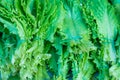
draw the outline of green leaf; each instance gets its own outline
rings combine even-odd
[[[99,38],[100,38],[102,42],[101,43],[103,46],[102,50],[103,49],[104,49],[102,53],[103,53],[104,58],[102,58],[106,61],[116,61],[116,53],[114,45],[114,41],[116,37],[117,33],[117,31],[118,23],[115,15],[114,8],[110,6],[110,5],[107,1],[107,0],[98,1],[94,0],[92,2],[91,0],[91,5],[90,5],[91,7],[90,8],[91,12],[93,15],[95,19],[98,26],[98,34],[100,35]],[[95,4],[94,6],[92,5]]]

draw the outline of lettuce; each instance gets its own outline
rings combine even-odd
[[[0,80],[119,80],[119,72],[120,68],[119,64],[120,60],[120,26],[119,19],[120,15],[119,6],[119,0],[0,0]]]

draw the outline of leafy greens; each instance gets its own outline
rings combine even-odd
[[[120,0],[0,0],[0,80],[120,80],[120,64],[119,66],[120,60],[120,22],[119,24],[120,16]]]

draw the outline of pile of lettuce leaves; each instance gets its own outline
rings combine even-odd
[[[120,0],[0,0],[0,80],[120,80]]]

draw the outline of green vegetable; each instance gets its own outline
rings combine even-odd
[[[0,80],[120,80],[119,75],[120,67],[119,62],[120,64],[120,25],[119,21],[120,13],[119,9],[120,1],[118,0],[0,0]]]

